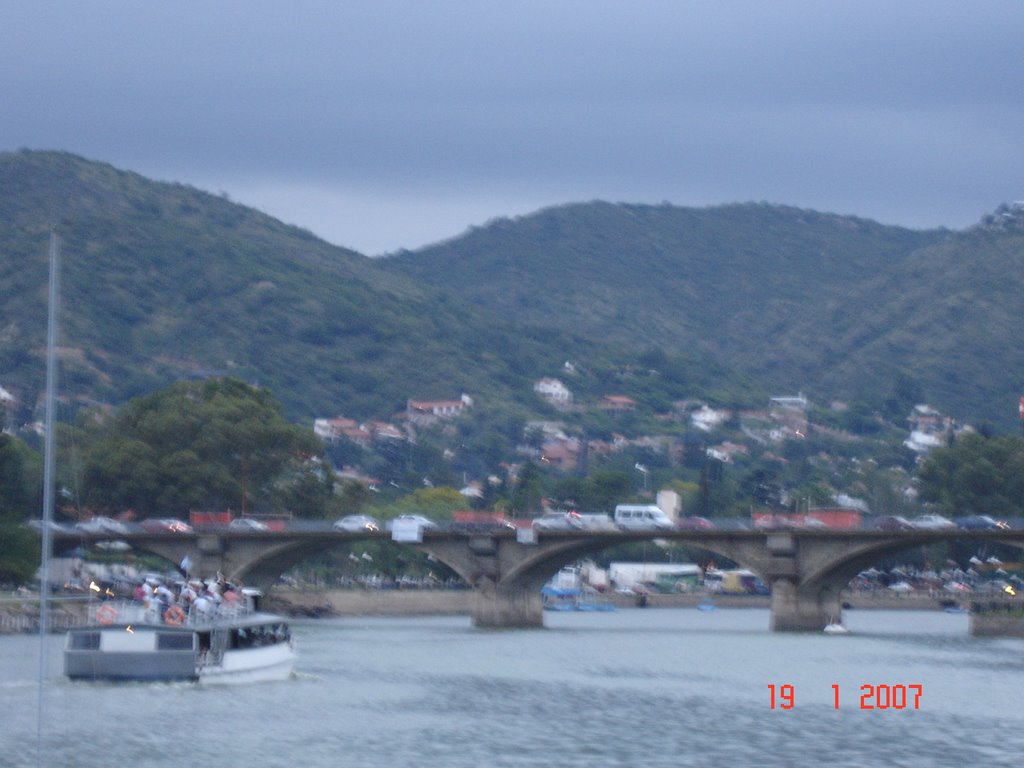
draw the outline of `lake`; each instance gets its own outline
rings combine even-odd
[[[65,681],[61,676],[61,636],[47,642],[49,673],[43,696],[43,736],[37,740],[39,641],[37,636],[0,636],[0,766],[160,766],[201,765],[317,768],[321,766],[477,768],[481,766],[626,766],[644,768],[691,766],[1017,766],[1024,751],[1024,640],[971,638],[967,633],[967,616],[939,612],[847,611],[848,636],[769,633],[767,610],[630,609],[609,613],[546,613],[546,630],[472,630],[467,617],[351,618],[292,622],[300,654],[295,678],[284,683],[206,689],[190,684],[97,684]]]

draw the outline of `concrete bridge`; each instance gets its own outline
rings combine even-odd
[[[773,530],[625,531],[560,531],[504,530],[476,533],[425,529],[420,541],[404,543],[429,553],[453,570],[473,588],[472,619],[474,626],[490,628],[539,627],[543,625],[540,589],[559,569],[583,557],[622,543],[659,539],[701,548],[729,559],[758,574],[771,587],[771,628],[775,631],[820,631],[829,621],[842,619],[841,592],[855,575],[887,557],[919,546],[955,540],[1006,544],[1024,548],[1024,530],[965,531],[956,529],[944,530],[880,531],[812,529]],[[360,541],[390,539],[390,533],[342,533],[324,525],[323,529],[291,530],[281,532],[220,530],[185,533],[134,532],[125,534],[54,533],[54,549],[117,537],[138,550],[154,553],[177,565],[186,555],[192,560],[194,573],[219,573],[268,590],[284,572],[312,556]]]

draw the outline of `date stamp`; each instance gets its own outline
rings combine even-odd
[[[854,698],[860,706],[852,705],[848,707],[863,710],[920,710],[923,693],[923,684],[862,684]],[[768,684],[770,710],[793,710],[796,706],[796,690],[792,684]],[[831,684],[834,710],[840,709],[841,692],[839,684]]]

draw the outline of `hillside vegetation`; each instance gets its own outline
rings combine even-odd
[[[852,217],[763,204],[730,205],[703,209],[600,203],[566,205],[519,218],[497,220],[438,245],[377,260],[331,245],[250,208],[181,184],[162,183],[62,152],[0,153],[0,384],[19,398],[18,420],[31,419],[42,386],[47,234],[53,226],[63,242],[62,396],[84,402],[119,403],[182,379],[225,374],[269,387],[294,420],[337,414],[388,418],[411,398],[454,398],[463,392],[516,420],[549,413],[531,391],[532,382],[572,362],[577,373],[568,384],[581,400],[611,393],[630,395],[654,411],[682,398],[705,398],[713,403],[758,405],[768,393],[803,391],[818,403],[842,398],[874,408],[921,398],[965,421],[988,420],[1003,429],[1014,427],[1024,353],[1016,320],[1024,314],[1024,213],[1006,207],[967,232],[915,231]]]
[[[506,402],[529,396],[528,374],[560,364],[570,352],[590,356],[594,345],[558,332],[525,333],[438,290],[383,271],[369,258],[328,244],[256,211],[186,186],[158,182],[64,153],[20,152],[0,155],[0,290],[3,322],[0,331],[0,384],[20,398],[20,418],[30,418],[43,382],[48,231],[53,226],[62,241],[61,394],[66,399],[119,403],[177,380],[223,374],[271,387],[294,419],[345,411],[359,417],[393,414],[409,398],[457,397],[464,391]]]
[[[710,355],[778,390],[804,391],[821,400],[840,397],[882,402],[900,382],[912,381],[922,397],[964,419],[987,419],[1007,427],[1015,417],[1023,350],[1013,339],[1012,325],[1024,310],[1024,252],[1019,209],[1004,208],[968,232],[915,231],[851,217],[764,204],[729,205],[702,209],[594,203],[561,206],[514,219],[501,219],[438,245],[387,259],[388,269],[447,289],[523,323],[541,323],[623,343]]]

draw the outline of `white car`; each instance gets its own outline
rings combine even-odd
[[[583,527],[583,522],[579,513],[573,512],[556,512],[544,514],[540,517],[533,520],[532,525],[534,529],[551,531],[562,530],[576,530]]]
[[[261,532],[270,530],[266,524],[260,521],[250,518],[235,518],[229,525],[229,529],[240,531],[257,531]]]
[[[112,533],[125,534],[129,532],[127,526],[123,523],[108,517],[97,516],[88,520],[79,522],[75,526],[77,529],[87,533]]]
[[[375,518],[365,515],[348,515],[334,522],[332,527],[337,530],[349,532],[374,532],[380,530],[380,524]]]
[[[956,524],[941,515],[930,514],[914,518],[911,522],[914,528],[926,530],[938,530],[948,528],[957,528]]]

